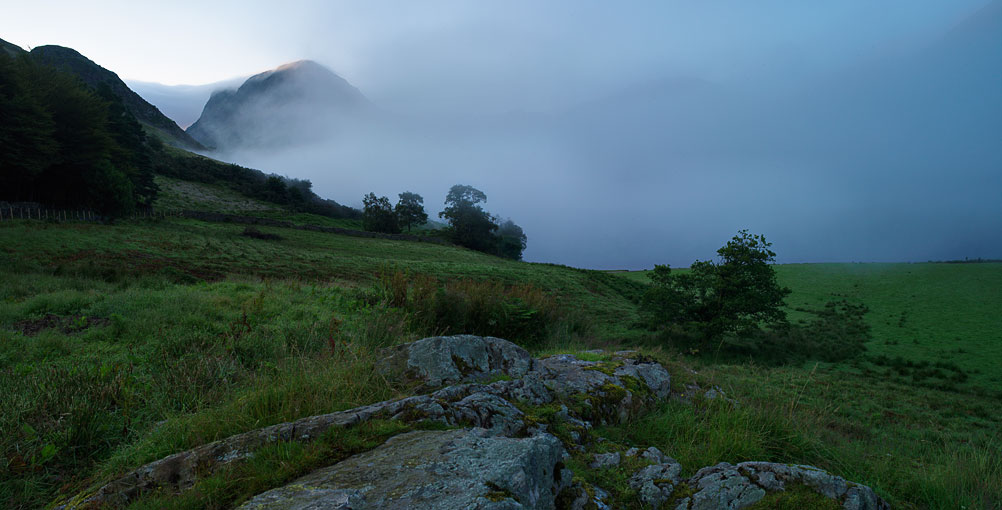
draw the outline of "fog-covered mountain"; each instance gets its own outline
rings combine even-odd
[[[158,83],[132,80],[125,80],[129,87],[149,102],[157,107],[166,115],[183,128],[187,128],[197,120],[212,93],[220,90],[235,89],[247,78],[243,77],[202,85],[166,85]]]
[[[187,129],[188,133],[205,145],[226,151],[247,147],[282,146],[306,141],[327,139],[343,128],[349,128],[373,112],[374,108],[361,92],[338,75],[315,62],[305,60],[284,65],[274,70],[255,75],[248,79],[236,90],[223,90],[212,94],[198,120]]]

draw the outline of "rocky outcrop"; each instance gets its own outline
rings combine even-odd
[[[753,505],[771,492],[784,491],[790,484],[801,484],[814,490],[817,494],[836,501],[846,510],[886,510],[890,506],[877,496],[870,487],[849,482],[842,478],[811,466],[758,462],[745,462],[735,465],[723,463],[700,470],[686,482],[693,493],[677,502],[676,510],[740,509]]]
[[[446,337],[431,337],[401,346],[383,361],[380,371],[391,377],[402,375],[431,387],[471,380],[485,380],[493,376],[524,377],[533,367],[534,361],[526,350],[508,341],[491,337],[481,337],[470,335],[457,335]]]
[[[407,424],[435,423],[453,430],[412,431],[390,438],[384,445],[337,462],[281,487],[263,492],[241,506],[245,509],[362,509],[373,508],[584,509],[609,508],[610,494],[575,477],[563,464],[573,454],[592,469],[626,470],[631,497],[648,508],[744,508],[761,500],[767,493],[785,490],[791,484],[800,484],[853,510],[887,508],[872,490],[810,467],[762,463],[722,464],[701,470],[688,480],[681,479],[682,465],[655,448],[618,449],[606,441],[603,453],[588,453],[603,440],[594,434],[594,425],[625,423],[670,395],[670,376],[662,365],[631,353],[609,355],[605,361],[586,361],[567,354],[534,359],[523,349],[502,339],[462,335],[427,338],[392,350],[379,369],[417,385],[428,393],[304,419],[233,436],[148,464],[66,504],[62,508],[123,505],[150,491],[183,492],[200,478],[252,456],[262,446],[278,441],[313,441],[334,427],[350,428],[372,420],[393,420]]]
[[[485,429],[462,430],[410,432],[391,438],[382,446],[306,476],[286,486],[262,493],[241,506],[241,510],[335,509],[356,510],[399,508],[430,508],[446,510],[478,509],[483,510],[552,509],[557,495],[571,480],[571,473],[563,468],[564,449],[558,439],[546,433],[524,438],[511,438],[494,435]]]

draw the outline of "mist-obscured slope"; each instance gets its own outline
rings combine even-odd
[[[225,90],[214,93],[206,104],[200,118],[186,130],[193,137],[205,145],[226,151],[247,147],[281,146],[328,138],[372,112],[374,108],[358,89],[328,69],[312,61],[305,60],[284,65],[276,69],[253,76],[235,90]]]
[[[183,148],[194,149],[205,149],[201,145],[182,130],[175,122],[168,118],[155,107],[133,91],[119,78],[117,74],[98,65],[73,49],[54,45],[35,47],[29,54],[36,61],[75,75],[91,87],[95,88],[105,83],[117,97],[121,99],[125,107],[138,121],[163,134],[171,143]]]
[[[247,77],[243,77],[202,85],[166,85],[158,83],[126,80],[128,86],[146,100],[161,110],[165,115],[173,120],[182,128],[187,128],[198,119],[206,103],[213,93],[217,91],[237,88]]]

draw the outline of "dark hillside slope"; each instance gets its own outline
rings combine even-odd
[[[52,45],[34,48],[30,53],[33,59],[40,63],[74,74],[88,85],[96,89],[102,84],[106,84],[116,96],[120,98],[126,109],[142,123],[165,135],[172,143],[184,148],[197,149],[205,148],[186,133],[173,121],[165,116],[156,108],[133,91],[119,78],[117,74],[98,65],[73,49]]]
[[[10,56],[15,57],[27,52],[18,46],[8,42],[0,39],[0,48]]]

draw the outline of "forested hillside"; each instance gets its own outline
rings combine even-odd
[[[149,133],[122,101],[122,95],[102,81],[94,89],[76,74],[63,71],[12,45],[0,55],[0,115],[5,120],[0,126],[0,200],[40,203],[50,207],[88,209],[109,217],[126,215],[139,208],[151,208],[157,192],[153,177],[155,173],[182,179],[222,185],[248,196],[285,206],[290,209],[338,218],[358,217],[359,212],[313,194],[310,181],[290,179],[220,162],[165,145],[157,135]]]

